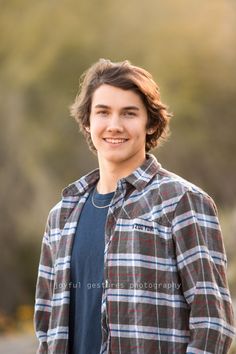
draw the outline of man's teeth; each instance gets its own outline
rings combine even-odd
[[[117,144],[122,143],[126,141],[126,139],[113,139],[109,138],[111,139],[106,139],[105,138],[106,142],[114,144]]]

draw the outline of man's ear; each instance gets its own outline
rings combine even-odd
[[[156,128],[150,128],[148,129],[147,130],[147,134],[150,135],[151,135],[155,132]]]

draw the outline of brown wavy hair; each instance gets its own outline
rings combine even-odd
[[[127,60],[120,62],[112,62],[106,59],[101,59],[91,66],[81,77],[80,90],[73,103],[70,108],[71,115],[79,123],[80,129],[85,137],[90,149],[94,152],[97,152],[92,142],[90,134],[85,128],[90,126],[90,117],[92,100],[95,90],[104,84],[107,84],[125,90],[132,90],[140,96],[147,110],[148,118],[147,129],[153,129],[154,133],[146,135],[146,152],[155,147],[167,139],[169,132],[169,122],[171,115],[167,110],[167,106],[161,102],[159,88],[153,79],[151,74],[144,69],[133,65]]]

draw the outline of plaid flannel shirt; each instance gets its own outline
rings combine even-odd
[[[211,198],[199,188],[162,168],[153,155],[148,154],[145,162],[129,176],[118,181],[117,188],[108,212],[105,230],[104,279],[101,313],[102,343],[100,353],[137,353],[142,354],[167,353],[212,353],[216,354],[227,353],[234,335],[232,304],[226,280],[226,257],[215,205]],[[64,189],[62,199],[50,212],[43,239],[36,290],[35,319],[35,326],[39,344],[38,353],[68,353],[68,319],[70,296],[70,264],[73,239],[81,210],[91,190],[99,179],[99,170],[95,170]]]

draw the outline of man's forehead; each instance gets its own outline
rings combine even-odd
[[[140,103],[142,106],[142,101],[140,97],[137,93],[132,90],[124,90],[124,89],[109,85],[104,84],[97,88],[94,92],[92,99],[92,105],[95,106],[110,106],[111,103],[121,104],[125,106],[136,107],[140,106]]]

